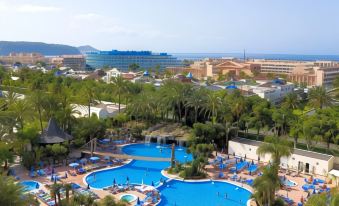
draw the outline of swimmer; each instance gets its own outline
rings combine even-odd
[[[160,148],[160,153],[162,153],[162,148]]]
[[[225,199],[227,199],[227,193],[225,193]]]
[[[217,194],[218,198],[220,194],[218,191]]]

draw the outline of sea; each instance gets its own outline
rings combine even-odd
[[[256,59],[277,60],[281,60],[302,61],[318,61],[316,60],[323,61],[339,61],[339,55],[314,55],[292,54],[268,54],[250,53],[246,53],[245,59]],[[178,58],[180,60],[199,60],[207,58],[232,58],[243,59],[245,54],[241,53],[172,53],[173,56]]]

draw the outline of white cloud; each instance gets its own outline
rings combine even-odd
[[[89,20],[98,19],[102,17],[103,16],[95,13],[87,13],[85,14],[79,14],[74,16],[75,19],[85,20]]]
[[[61,10],[59,7],[50,6],[36,5],[30,4],[27,4],[23,5],[19,5],[15,10],[19,12],[31,13],[44,12],[53,12]]]

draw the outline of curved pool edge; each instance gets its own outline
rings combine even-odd
[[[194,180],[190,179],[186,180],[182,178],[178,177],[172,177],[165,174],[165,170],[163,170],[162,169],[161,174],[165,177],[169,179],[166,181],[170,181],[174,180],[184,182],[188,182],[192,183],[197,182],[195,183],[204,182],[221,182],[230,184],[241,188],[247,191],[252,194],[254,193],[254,192],[253,188],[247,185],[244,188],[244,185],[237,182],[230,181],[226,180],[221,180],[207,179],[209,178]],[[246,205],[249,206],[251,205],[251,200],[252,202],[253,198],[251,198],[247,200]],[[160,185],[156,187],[157,189],[163,185],[164,184],[160,184]]]
[[[133,159],[129,159],[128,159],[126,164],[125,162],[125,164],[113,167],[100,169],[98,170],[92,171],[89,173],[88,173],[83,177],[82,181],[85,186],[89,185],[88,184],[86,180],[87,177],[92,174],[97,172],[109,170],[112,170],[123,167],[128,165],[134,161]],[[90,189],[97,190],[105,190],[102,188],[97,188],[90,186]]]

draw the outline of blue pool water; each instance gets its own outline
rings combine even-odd
[[[203,206],[233,206],[246,205],[247,200],[250,198],[250,192],[246,190],[228,183],[222,182],[213,182],[209,181],[205,182],[195,182],[195,183],[176,181],[178,180],[173,180],[168,182],[168,186],[161,186],[159,189],[162,196],[162,200],[160,206],[170,205],[185,206],[189,205],[196,206],[200,205]],[[225,194],[227,194],[227,198],[225,198]]]
[[[158,188],[161,194],[162,201],[160,205],[192,206],[219,205],[232,206],[245,205],[250,196],[250,192],[248,191],[228,183],[218,182],[214,182],[213,185],[211,181],[194,183],[171,180],[165,185]],[[134,160],[132,162],[121,167],[94,172],[88,175],[85,180],[93,188],[99,189],[113,185],[114,178],[117,184],[125,184],[128,177],[129,183],[139,184],[143,183],[149,185],[153,182],[157,187],[160,179],[166,180],[167,178],[161,175],[161,170],[170,166],[170,162],[157,162]],[[127,154],[136,156],[159,157],[169,158],[171,155],[171,150],[170,146],[162,146],[155,144],[133,144],[122,147],[122,151]],[[177,161],[183,162],[192,160],[192,156],[186,153],[186,149],[182,147],[176,147],[175,156]],[[226,192],[228,196],[226,200],[224,196]],[[204,195],[197,195],[202,193],[202,190]],[[217,194],[219,191],[219,197]]]
[[[26,180],[28,181],[21,181],[20,183],[24,188],[25,191],[30,191],[34,190],[39,188],[41,184],[36,181]],[[37,184],[39,185],[38,188],[37,188]]]

